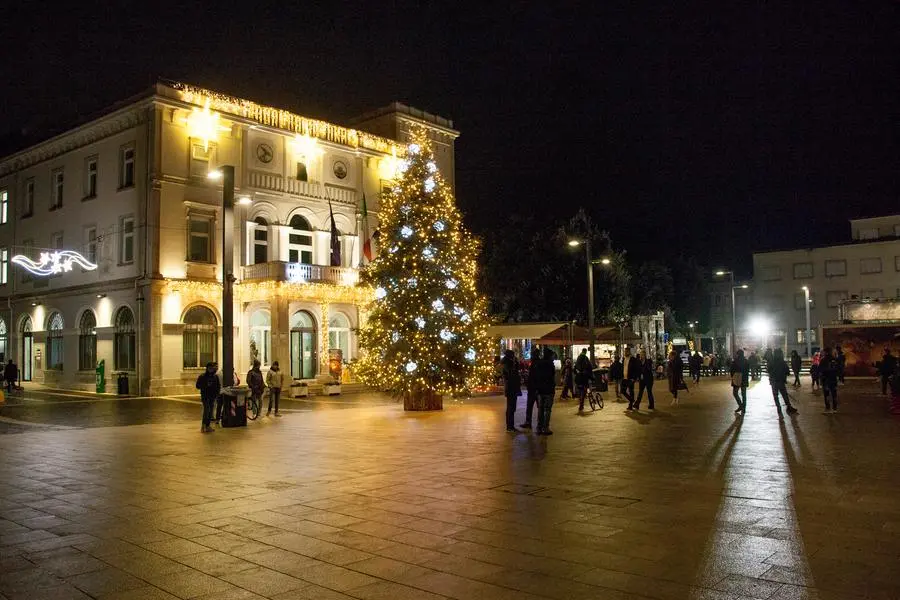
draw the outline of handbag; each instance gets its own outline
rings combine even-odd
[[[736,372],[732,374],[731,381],[733,387],[742,387],[743,381],[743,376],[741,372]]]

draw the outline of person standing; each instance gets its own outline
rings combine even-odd
[[[743,349],[737,351],[735,358],[732,362],[730,372],[733,395],[738,406],[734,413],[743,416],[746,411],[746,406],[747,388],[749,384],[751,369],[750,361],[745,358]]]
[[[683,384],[683,361],[675,350],[672,350],[669,355],[668,368],[668,381],[669,389],[673,396],[672,405],[678,405],[678,392]]]
[[[8,394],[12,392],[18,380],[19,375],[18,366],[10,358],[4,368],[4,378],[6,385],[6,389]]]
[[[572,359],[567,358],[564,363],[562,369],[561,377],[563,385],[563,390],[561,396],[564,399],[571,397],[575,397]]]
[[[279,361],[273,361],[266,378],[266,381],[269,388],[269,401],[266,416],[270,415],[274,402],[275,417],[280,417],[279,408],[279,402],[284,383],[284,375],[280,370]]]
[[[506,432],[516,432],[514,419],[518,398],[521,393],[521,378],[519,366],[513,350],[507,349],[501,362],[502,366],[502,375],[504,383],[504,391],[506,399]]]
[[[623,364],[619,356],[618,351],[614,355],[609,371],[609,376],[610,380],[613,385],[616,398],[619,399],[621,390],[623,375]]]
[[[797,414],[798,410],[791,405],[790,398],[786,386],[786,382],[789,375],[789,367],[784,358],[783,350],[780,348],[774,350],[771,360],[767,364],[767,370],[779,418],[783,418],[781,406],[779,402],[779,393],[781,393],[785,403],[788,414]]]
[[[892,376],[897,374],[897,359],[893,356],[889,347],[885,347],[881,363],[879,365],[878,372],[881,379],[882,395],[887,395],[888,391],[888,386]]]
[[[839,368],[837,360],[832,354],[831,348],[825,348],[819,364],[819,376],[824,397],[825,407],[824,414],[833,414],[837,412],[838,405],[837,388],[839,373]]]
[[[653,361],[647,357],[646,351],[641,351],[639,361],[640,365],[639,386],[639,390],[637,398],[634,404],[634,410],[639,410],[640,405],[645,389],[647,392],[649,405],[648,407],[651,411],[655,410],[655,405],[653,393],[653,388],[655,371]]]
[[[549,348],[544,348],[543,354],[537,361],[534,373],[536,378],[535,387],[538,393],[538,412],[537,435],[552,435],[553,433],[550,429],[550,421],[555,389],[555,367],[553,361],[553,351]]]
[[[525,421],[519,427],[532,430],[533,422],[533,411],[538,399],[538,393],[536,387],[535,370],[538,362],[541,356],[541,349],[537,346],[533,346],[526,374],[526,388],[527,392]]]
[[[760,361],[758,356],[755,351],[751,351],[750,355],[747,359],[750,377],[751,379],[755,380],[759,379],[760,373]]]
[[[817,351],[813,355],[811,361],[810,372],[812,384],[812,390],[815,391],[820,388],[820,369],[821,353]]]
[[[587,349],[583,349],[576,362],[574,368],[574,376],[577,393],[579,400],[579,412],[582,412],[584,408],[584,403],[587,391],[590,384],[593,379],[593,369],[590,360],[587,355]]]
[[[845,376],[844,378],[846,362],[846,357],[842,350],[841,346],[837,346],[835,359],[837,364],[838,374],[838,379],[841,384],[845,384]]]
[[[800,373],[802,365],[802,361],[799,353],[794,349],[791,354],[790,360],[790,364],[794,377],[793,387],[801,387],[800,377]]]
[[[220,396],[221,385],[217,373],[217,365],[213,362],[207,363],[205,372],[198,376],[196,383],[196,388],[200,391],[203,410],[201,432],[206,433],[214,431],[210,424],[212,419],[214,404]]]
[[[252,399],[256,402],[258,406],[261,406],[261,400],[265,387],[264,379],[260,369],[261,364],[259,360],[255,359],[250,370],[247,372],[246,381],[250,391]]]
[[[689,355],[689,368],[690,374],[694,383],[699,383],[701,376],[701,372],[702,358],[698,351],[694,351],[694,353]]]
[[[632,355],[629,347],[625,347],[622,363],[622,392],[628,402],[628,410],[633,410],[633,406],[635,401],[635,381],[639,379],[641,374],[641,367],[640,362],[636,357]]]

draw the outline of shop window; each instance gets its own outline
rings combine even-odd
[[[115,317],[114,350],[114,368],[118,370],[134,371],[136,367],[136,336],[133,312],[127,307],[121,307],[117,312]]]
[[[207,363],[216,361],[218,340],[217,331],[217,321],[215,315],[210,309],[203,306],[194,306],[186,312],[183,321],[185,327],[183,333],[183,365],[184,369],[205,367]]]
[[[271,358],[271,316],[268,310],[261,309],[253,312],[250,318],[250,353],[251,361],[255,360],[259,360],[262,365],[266,365],[270,364]]]
[[[350,350],[350,323],[348,317],[344,314],[339,312],[335,312],[330,315],[328,328],[329,346],[329,350],[334,349],[340,349],[342,353],[342,361],[348,361],[351,359]]]
[[[97,356],[96,347],[97,343],[96,328],[96,318],[92,310],[86,310],[82,315],[79,325],[79,370],[84,371],[94,370],[96,368]]]
[[[59,312],[54,312],[49,317],[47,323],[46,352],[46,367],[50,370],[57,370],[62,371],[64,366],[64,357],[63,320]]]

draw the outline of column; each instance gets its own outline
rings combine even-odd
[[[280,295],[276,295],[269,300],[271,323],[272,361],[277,360],[282,372],[290,375],[290,325],[289,304],[288,300]]]
[[[329,375],[329,370],[328,366],[329,358],[329,339],[329,329],[328,325],[329,317],[329,304],[323,301],[320,305],[321,316],[320,325],[319,375]]]

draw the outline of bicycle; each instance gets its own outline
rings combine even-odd
[[[587,398],[592,410],[603,409],[604,407],[604,401],[601,393],[592,387],[588,389],[587,394]]]
[[[260,396],[259,400],[254,394],[250,394],[247,405],[247,418],[250,420],[256,420],[260,413],[262,401]]]

